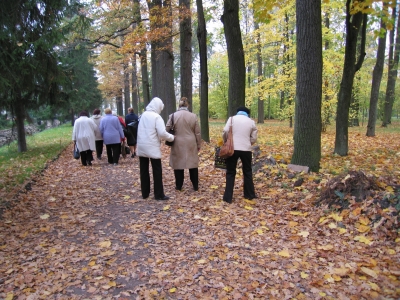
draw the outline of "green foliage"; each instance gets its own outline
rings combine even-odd
[[[63,125],[58,127],[46,130],[31,136],[27,136],[28,152],[18,153],[16,140],[10,144],[0,147],[0,173],[4,175],[0,181],[0,189],[10,190],[26,181],[29,178],[41,171],[49,161],[53,160],[71,143],[72,129],[71,125]]]
[[[209,116],[212,118],[224,119],[227,118],[228,93],[229,81],[228,59],[227,54],[216,53],[210,58],[208,67],[209,75]]]

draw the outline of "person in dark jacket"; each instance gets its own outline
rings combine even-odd
[[[136,140],[130,131],[128,129],[128,133],[126,137],[127,139],[127,143],[130,149],[132,154],[131,156],[133,159],[136,155],[136,148],[137,142]],[[138,120],[138,117],[134,112],[133,108],[129,107],[131,108],[128,108],[128,113],[125,117],[125,124],[127,125],[133,122]]]

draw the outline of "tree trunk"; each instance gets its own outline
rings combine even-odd
[[[172,33],[156,42],[151,42],[152,80],[152,97],[157,97],[161,98],[164,104],[164,108],[161,115],[166,123],[168,115],[176,111],[176,102],[174,88],[174,75],[172,39]],[[153,0],[152,3],[148,3],[151,13],[158,13],[154,8],[160,9],[163,7],[168,9],[169,17],[172,13],[171,2],[168,0],[162,2],[158,0]],[[171,19],[168,20],[164,19],[165,23],[161,26],[168,28],[172,31]]]
[[[192,111],[193,104],[192,85],[192,39],[191,16],[186,12],[190,11],[190,0],[179,0],[179,6],[186,9],[183,13],[185,17],[182,18],[180,22],[180,75],[181,93],[181,97],[187,97],[192,105],[189,106],[190,111]]]
[[[138,82],[137,78],[136,61],[136,55],[133,55],[132,59],[132,63],[131,82],[132,88],[131,92],[132,98],[132,107],[135,113],[138,113]]]
[[[207,36],[206,25],[203,8],[202,0],[196,0],[198,18],[198,22],[197,35],[199,45],[200,67],[200,120],[201,136],[204,141],[208,143],[210,140],[209,136],[208,105],[208,75],[207,52]]]
[[[117,114],[117,115],[122,116],[123,114],[123,110],[122,95],[121,96],[117,96],[116,98]]]
[[[17,136],[18,148],[18,152],[27,152],[26,134],[24,125],[25,115],[24,98],[23,100],[19,94],[16,99],[15,104],[14,110],[15,112],[15,120],[17,128]]]
[[[257,48],[257,55],[256,53],[257,59],[257,74],[258,78],[257,79],[259,92],[258,90],[257,104],[258,110],[258,115],[257,122],[260,123],[264,123],[264,102],[265,101],[261,100],[260,94],[260,86],[263,80],[262,58],[261,51],[261,41],[260,34],[261,33],[257,32],[256,40]],[[255,30],[259,31],[259,24],[256,22],[254,22],[254,26]]]
[[[124,62],[124,108],[125,112],[121,114],[125,116],[128,112],[128,108],[130,107],[130,84],[129,71],[128,64],[125,64]]]
[[[338,97],[336,120],[336,125],[335,146],[334,153],[344,156],[348,155],[348,135],[349,115],[349,111],[352,91],[355,73],[360,69],[365,55],[365,41],[367,16],[359,12],[355,14],[350,14],[350,6],[351,0],[346,0],[346,33],[345,52],[344,65]],[[357,39],[361,25],[363,25],[362,36],[362,52],[357,62],[356,56],[357,50]]]
[[[384,32],[383,36],[380,36],[378,42],[378,46],[376,63],[373,72],[371,92],[369,111],[369,115],[366,136],[370,137],[375,136],[375,130],[377,118],[377,108],[379,97],[379,93],[381,81],[383,73],[385,55],[386,41],[386,36],[387,34],[385,22],[382,18],[381,23],[381,28]],[[383,10],[385,11],[387,10],[387,6],[384,2],[384,6]]]
[[[322,81],[322,39],[321,16],[321,1],[317,0],[296,0],[297,59],[296,99],[295,106],[294,150],[291,162],[299,165],[308,166],[312,172],[319,172],[321,153],[321,125]]]
[[[245,79],[246,73],[243,46],[240,28],[239,17],[239,5],[238,0],[224,0],[224,11],[221,20],[224,26],[224,30],[227,47],[229,70],[229,81],[228,104],[228,116],[232,116],[236,114],[237,107],[245,105]]]
[[[390,35],[389,65],[388,68],[388,78],[387,83],[385,100],[384,107],[384,113],[383,122],[382,126],[386,127],[387,125],[391,123],[392,110],[395,99],[395,89],[398,70],[400,51],[400,36],[399,32],[400,28],[400,17],[397,15],[397,31],[395,28],[392,29]],[[392,17],[395,21],[397,8],[396,5],[393,8]],[[396,33],[395,45],[393,45],[394,41],[394,35],[395,29]],[[395,49],[393,54],[393,48]]]

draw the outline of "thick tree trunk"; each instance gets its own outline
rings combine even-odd
[[[386,127],[387,125],[391,123],[392,110],[395,99],[395,89],[398,70],[400,51],[400,36],[399,32],[400,28],[400,17],[396,14],[397,8],[395,5],[392,12],[392,17],[395,21],[395,17],[397,16],[397,29],[394,28],[391,30],[390,37],[389,64],[388,69],[388,78],[387,83],[385,100],[384,107],[384,113],[383,122],[382,126]],[[394,38],[394,33],[396,29],[396,38]],[[393,44],[395,39],[395,46]]]
[[[191,17],[188,13],[190,10],[190,0],[179,0],[179,5],[185,9],[182,13],[186,16],[181,19],[180,26],[180,75],[181,93],[181,97],[187,97],[191,104],[193,103],[192,90],[192,36],[191,21]],[[192,104],[189,108],[191,112],[193,106]]]
[[[351,0],[346,0],[346,36],[345,53],[343,73],[338,96],[336,120],[336,127],[335,146],[334,153],[344,156],[348,155],[348,137],[349,115],[349,110],[355,73],[361,66],[365,55],[364,47],[362,47],[362,52],[357,63],[356,57],[357,49],[357,39],[360,29],[361,24],[363,25],[362,38],[362,44],[365,44],[365,36],[367,16],[360,13],[354,14],[350,14],[350,6]]]
[[[321,1],[317,0],[296,0],[297,61],[296,97],[295,112],[294,150],[291,162],[299,165],[308,166],[311,171],[319,172],[321,153],[321,114],[322,92],[322,39],[321,16]]]
[[[143,107],[145,110],[145,107],[149,104],[150,100],[150,87],[148,71],[147,58],[147,52],[146,48],[143,48],[140,55],[141,67],[142,80],[143,100]]]
[[[161,115],[166,123],[169,115],[170,114],[176,111],[176,102],[174,88],[174,71],[173,60],[172,33],[160,40],[152,43],[151,55],[152,67],[152,97],[160,97],[164,103],[164,108]],[[153,7],[158,7],[160,10],[162,6],[168,9],[170,16],[172,12],[171,4],[170,0],[162,2],[158,0],[153,0],[153,4],[149,4],[149,9],[154,13]],[[163,27],[169,28],[170,31],[172,31],[171,19],[165,21]]]
[[[239,4],[238,0],[224,0],[224,11],[221,20],[223,23],[228,55],[229,73],[228,109],[228,116],[232,116],[236,114],[237,107],[245,105],[245,79],[246,73],[243,46],[240,28],[239,17]]]
[[[138,105],[139,101],[138,94],[138,82],[137,78],[136,61],[136,55],[133,55],[132,59],[132,63],[131,82],[132,88],[131,92],[132,100],[132,107],[135,113],[138,113]]]
[[[122,94],[121,96],[117,96],[116,98],[117,114],[117,115],[122,116],[123,114],[123,107]]]
[[[16,100],[14,106],[15,117],[15,121],[17,126],[17,136],[18,148],[18,152],[26,152],[27,150],[26,135],[24,124],[25,117],[25,113],[24,100],[19,96]]]
[[[366,136],[370,137],[375,136],[375,130],[377,118],[377,107],[379,98],[379,94],[380,86],[382,78],[384,66],[385,53],[386,43],[386,28],[385,21],[381,19],[381,27],[384,31],[384,35],[379,38],[376,63],[373,72],[371,92],[369,111],[369,115]],[[388,9],[384,3],[384,5],[384,11]]]
[[[128,113],[128,109],[130,106],[130,84],[129,71],[128,64],[125,64],[124,62],[124,110],[125,110],[123,114],[121,115],[125,115]]]
[[[210,142],[209,133],[208,108],[208,75],[207,52],[207,36],[206,25],[203,8],[202,0],[196,0],[198,19],[197,37],[199,42],[200,70],[200,121],[201,135],[202,139],[206,142]]]

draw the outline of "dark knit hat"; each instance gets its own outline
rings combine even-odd
[[[237,110],[237,112],[242,111],[246,112],[249,116],[250,114],[250,110],[248,108],[244,107],[238,107]]]

